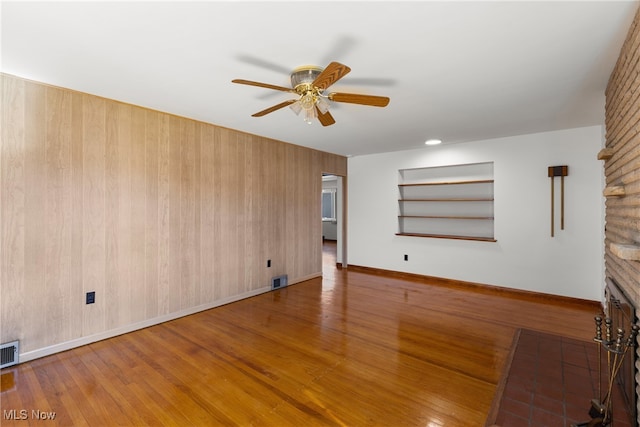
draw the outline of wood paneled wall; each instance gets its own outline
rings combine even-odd
[[[631,26],[606,90],[606,148],[610,149],[612,155],[604,164],[607,187],[616,186],[624,187],[625,195],[621,197],[608,197],[606,201],[605,263],[607,276],[612,277],[625,291],[630,298],[640,307],[640,261],[627,260],[619,258],[610,249],[611,243],[640,245],[640,8]]]
[[[0,274],[1,342],[20,339],[23,354],[119,330],[205,307],[264,291],[273,276],[288,273],[290,284],[321,274],[321,172],[346,175],[346,158],[102,98],[2,74],[2,141],[0,155]],[[87,291],[96,291],[96,304],[85,305]]]

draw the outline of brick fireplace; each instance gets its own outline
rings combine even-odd
[[[622,329],[629,330],[629,322],[636,321],[635,316],[636,309],[640,310],[640,9],[637,9],[615,66],[609,79],[605,94],[606,98],[605,111],[606,139],[605,147],[597,156],[603,162],[606,185],[603,193],[606,198],[605,211],[605,264],[606,286],[605,293],[606,309],[611,317],[624,324]],[[640,379],[637,368],[639,360],[636,353],[634,360],[630,360],[620,378],[627,393],[627,398],[635,408],[635,419],[639,420],[638,400]]]

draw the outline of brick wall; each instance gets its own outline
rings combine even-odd
[[[605,230],[605,261],[606,275],[614,280],[634,303],[638,311],[640,307],[640,261],[634,259],[634,248],[640,247],[640,8],[630,28],[616,65],[611,75],[606,91],[606,148],[602,154],[606,180],[605,195],[609,194],[606,200]],[[617,245],[631,245],[627,254]],[[640,392],[638,387],[635,392]]]

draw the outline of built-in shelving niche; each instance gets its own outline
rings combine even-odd
[[[494,191],[493,162],[480,163],[421,168],[405,169],[399,170],[399,194],[398,235],[425,237],[488,241],[495,242],[494,233]]]

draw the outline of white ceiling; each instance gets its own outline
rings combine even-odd
[[[437,137],[451,143],[600,124],[604,121],[604,89],[638,5],[638,0],[621,1],[501,1],[453,1],[253,2],[237,1],[215,2],[2,2],[2,71],[8,73],[296,144],[343,155],[356,155],[419,148],[427,138]],[[289,71],[306,63],[323,66],[334,60],[350,66],[353,71],[331,87],[331,91],[389,96],[392,100],[387,108],[334,103],[330,109],[337,123],[332,126],[308,125],[287,107],[257,119],[250,115],[292,97],[288,93],[230,83],[235,77],[289,87]]]

